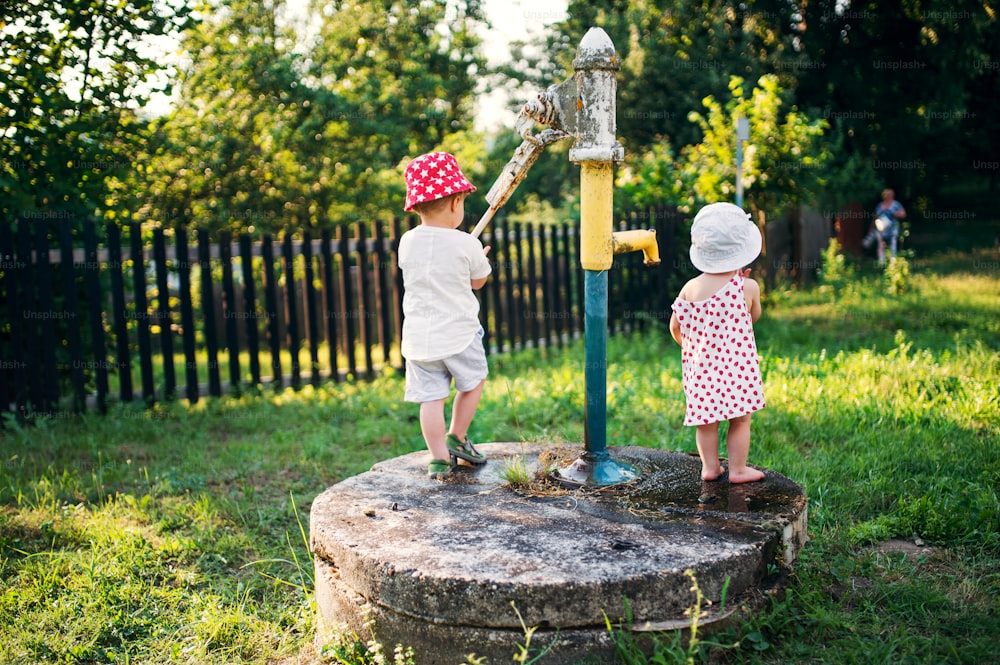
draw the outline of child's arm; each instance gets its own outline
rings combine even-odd
[[[488,280],[489,274],[488,276],[477,279],[471,279],[470,283],[472,290],[479,290],[485,285]],[[491,246],[485,246],[483,251],[484,255],[488,255],[491,248]]]
[[[748,278],[744,275],[745,279],[744,286],[744,292],[747,303],[748,309],[752,322],[756,322],[760,317],[762,312],[761,299],[759,284],[753,279]],[[748,268],[747,273],[750,273]]]
[[[671,316],[669,323],[669,327],[671,335],[677,344],[682,344],[682,338],[679,321],[678,320],[675,311]]]
[[[677,344],[682,344],[682,335],[678,318],[676,312],[672,312],[669,324],[669,328],[671,335]],[[683,286],[676,299],[683,299],[687,297],[687,293],[691,282],[691,280]]]

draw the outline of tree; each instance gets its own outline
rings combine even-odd
[[[481,18],[478,2],[455,7],[444,0],[426,1],[414,7],[399,0],[315,3],[311,23],[319,27],[312,42],[306,42],[281,24],[283,2],[261,3],[248,0],[224,0],[223,5],[184,41],[193,63],[183,76],[179,109],[158,124],[145,178],[150,184],[140,212],[168,223],[264,231],[326,225],[402,211],[402,164],[416,154],[441,147],[450,136],[471,127],[471,95],[482,64],[474,27]]]
[[[478,52],[480,40],[476,32],[484,20],[479,0],[455,4],[446,0],[429,0],[416,5],[400,0],[370,0],[366,2],[315,2],[322,19],[317,43],[310,53],[309,79],[352,109],[349,123],[340,129],[348,140],[338,161],[348,166],[352,198],[341,197],[340,203],[349,202],[357,210],[375,214],[402,200],[401,162],[444,145],[449,135],[471,129],[472,96],[479,76],[485,71],[485,60]]]
[[[794,80],[794,68],[788,65],[793,56],[790,38],[774,27],[788,18],[790,4],[775,2],[726,2],[718,0],[621,0],[611,3],[576,0],[570,4],[567,21],[557,27],[561,34],[583,34],[592,24],[603,27],[615,43],[622,65],[619,81],[619,131],[627,148],[639,152],[666,136],[676,149],[700,141],[696,126],[687,121],[688,111],[698,108],[703,97],[725,95],[730,76],[735,75],[754,81],[765,73],[775,73],[785,88]],[[565,44],[561,36],[552,38],[549,46]]]
[[[825,166],[830,157],[826,144],[821,140],[828,125],[824,120],[811,120],[793,107],[783,112],[782,90],[775,75],[764,75],[747,96],[743,79],[733,76],[729,84],[731,99],[724,105],[709,96],[704,101],[706,115],[692,111],[689,118],[701,128],[704,138],[701,143],[686,147],[682,153],[686,178],[693,190],[690,202],[693,206],[720,200],[733,200],[735,193],[735,126],[737,117],[745,117],[749,120],[751,138],[746,147],[743,165],[746,208],[756,213],[762,211],[772,217],[797,203],[817,203],[824,183]]]
[[[623,66],[619,78],[619,133],[631,160],[668,141],[674,154],[703,140],[699,126],[686,123],[687,116],[707,95],[721,100],[732,75],[754,82],[764,75],[776,76],[785,98],[810,116],[828,121],[836,153],[827,164],[846,195],[868,197],[887,184],[915,194],[932,195],[937,187],[951,180],[994,174],[1000,135],[991,129],[998,103],[995,87],[1000,71],[997,6],[975,0],[945,0],[876,2],[757,0],[736,3],[716,0],[620,0],[608,1],[576,0],[570,3],[569,17],[549,39],[547,52],[568,70],[576,40],[589,25],[601,25],[615,41]],[[845,188],[853,180],[853,193]]]
[[[2,215],[11,218],[75,220],[107,205],[113,176],[129,173],[145,133],[137,112],[158,88],[154,76],[166,68],[138,45],[180,29],[190,22],[190,11],[183,2],[168,0],[83,0],[55,3],[42,0],[9,0],[0,6],[0,35],[4,44],[0,63],[0,136],[3,140],[0,182]]]
[[[845,140],[838,165],[858,156],[868,160],[884,183],[911,194],[932,194],[947,178],[968,177],[976,145],[998,146],[992,125],[996,94],[982,96],[982,83],[990,78],[990,68],[981,65],[1000,61],[1000,41],[996,40],[998,19],[995,4],[966,0],[930,0],[926,2],[842,2],[838,0],[821,0],[800,4],[801,20],[791,25],[796,42],[809,62],[823,63],[816,77],[806,72],[797,80],[797,104],[828,120]]]
[[[310,216],[310,185],[319,180],[313,163],[299,151],[308,146],[301,136],[312,124],[314,92],[301,84],[294,51],[295,36],[291,28],[280,23],[283,1],[261,3],[247,0],[225,0],[224,4],[185,34],[181,45],[192,63],[180,76],[180,97],[172,113],[153,122],[148,147],[129,187],[135,194],[133,217],[168,226],[195,226],[205,229],[239,228],[269,231],[305,224]]]

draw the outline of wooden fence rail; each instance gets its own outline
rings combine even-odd
[[[146,229],[135,223],[126,227],[33,219],[0,223],[0,407],[21,417],[64,410],[106,410],[110,400],[155,402],[183,398],[190,401],[265,386],[279,388],[372,377],[385,368],[401,369],[402,280],[395,257],[399,238],[412,222],[342,224],[333,230],[272,238],[222,233],[214,238],[202,231]],[[575,225],[522,225],[499,217],[483,240],[494,247],[490,256],[494,272],[479,298],[489,354],[536,346],[559,347],[583,331],[582,277]],[[668,279],[673,275],[677,212],[657,209],[630,215],[620,228],[656,228],[664,261],[655,270],[642,266],[641,254],[618,256],[612,269],[610,319],[613,332],[669,316]]]

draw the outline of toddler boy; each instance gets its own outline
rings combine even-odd
[[[405,169],[406,194],[405,211],[414,211],[420,216],[420,224],[402,235],[398,249],[398,263],[404,277],[402,349],[406,370],[405,401],[420,403],[421,430],[432,459],[428,467],[428,476],[435,479],[447,477],[459,458],[477,466],[486,463],[486,457],[476,450],[467,433],[478,406],[488,370],[483,341],[484,332],[479,321],[479,303],[474,293],[485,284],[492,269],[487,257],[490,247],[485,247],[473,236],[457,229],[464,220],[464,197],[477,190],[461,171],[455,157],[446,152],[433,152],[414,159]],[[452,410],[450,428],[445,428],[444,405],[451,392],[452,380],[457,391]]]

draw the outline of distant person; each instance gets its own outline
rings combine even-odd
[[[895,258],[897,251],[898,240],[900,229],[900,221],[906,217],[906,212],[901,203],[894,198],[894,189],[885,189],[882,193],[880,203],[876,206],[873,216],[873,223],[863,243],[866,248],[870,248],[873,243],[877,241],[877,255],[880,262],[886,260],[886,249],[888,245],[890,258]]]
[[[670,330],[675,341],[681,345],[683,387],[686,398],[685,426],[696,426],[696,442],[702,465],[701,476],[704,481],[721,480],[727,473],[730,484],[762,480],[763,471],[747,465],[750,444],[751,414],[766,407],[753,326],[761,314],[760,287],[744,268],[760,254],[762,243],[760,231],[740,207],[729,203],[713,203],[701,209],[692,223],[690,257],[693,264],[702,274],[686,283],[672,306]],[[722,421],[730,422],[725,444],[728,454],[728,470],[722,466],[719,456],[719,426]]]
[[[465,217],[464,197],[477,190],[461,171],[455,157],[442,151],[419,156],[409,163],[404,174],[406,189],[405,212],[415,211],[420,216],[420,224],[402,235],[398,249],[398,261],[404,284],[401,352],[405,360],[405,401],[420,403],[420,422],[422,434],[432,459],[428,467],[429,478],[447,478],[459,458],[475,465],[486,464],[486,457],[477,451],[466,434],[475,415],[488,372],[488,366],[482,339],[484,334],[479,319],[479,303],[473,291],[483,287],[492,269],[486,256],[490,250],[468,233],[457,230]],[[450,429],[445,429],[444,404],[451,393],[452,381],[457,391],[452,408]]]

